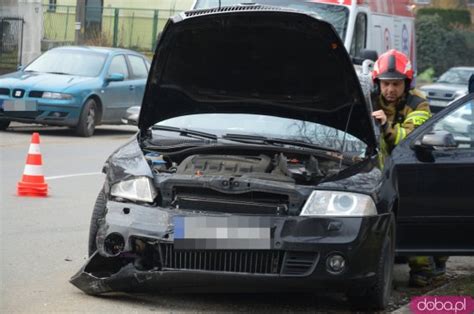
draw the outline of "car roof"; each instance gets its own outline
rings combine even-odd
[[[463,66],[459,66],[457,67],[452,67],[451,69],[467,70],[471,70],[470,71],[474,70],[474,67]]]
[[[81,51],[88,52],[86,51],[94,52],[110,54],[113,53],[123,53],[134,54],[142,56],[144,55],[140,53],[132,50],[120,48],[109,47],[87,46],[60,46],[62,47],[57,47],[53,49],[62,50],[70,50]]]

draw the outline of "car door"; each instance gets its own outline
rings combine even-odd
[[[423,254],[474,255],[474,94],[471,93],[452,104],[447,108],[433,117],[407,137],[392,153],[393,172],[398,190],[397,229],[397,253],[402,254]]]
[[[101,96],[103,100],[103,121],[108,122],[120,122],[123,114],[126,110],[134,101],[134,84],[132,83],[125,55],[122,54],[113,56],[106,73],[103,91]],[[112,74],[122,74],[125,79],[122,81],[107,81],[107,77]]]
[[[137,55],[129,54],[127,55],[132,74],[130,84],[134,86],[134,90],[133,101],[132,106],[141,106],[145,89],[147,79],[148,75],[148,68],[144,58]]]

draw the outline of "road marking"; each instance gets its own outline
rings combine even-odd
[[[103,174],[101,173],[103,172],[91,172],[89,173],[83,173],[73,174],[65,175],[55,176],[47,177],[44,179],[49,180],[60,179],[65,178],[81,176],[99,175]]]

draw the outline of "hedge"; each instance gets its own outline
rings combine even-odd
[[[436,15],[440,16],[442,23],[447,26],[459,24],[461,25],[468,26],[471,24],[471,16],[469,10],[450,9],[430,8],[420,8],[417,12],[417,17],[420,17],[428,15],[432,16]]]

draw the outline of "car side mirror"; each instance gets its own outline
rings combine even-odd
[[[358,55],[352,57],[352,62],[357,65],[362,65],[365,59],[366,60],[370,60],[374,62],[378,59],[378,55],[376,51],[375,50],[361,49]]]
[[[112,73],[108,75],[105,80],[108,82],[115,82],[124,81],[125,78],[123,74],[121,73]]]
[[[440,77],[433,77],[432,82],[437,82],[439,78]]]
[[[17,71],[23,71],[24,68],[26,68],[22,65],[18,65],[17,67]]]
[[[376,62],[378,58],[378,54],[377,51],[373,50],[365,49],[361,49],[359,57],[363,59],[364,60],[371,60],[375,62]]]
[[[449,132],[442,130],[437,131],[433,131],[423,135],[423,137],[415,142],[415,148],[419,150],[434,150],[451,149],[456,148],[458,144],[456,142],[453,135]]]

